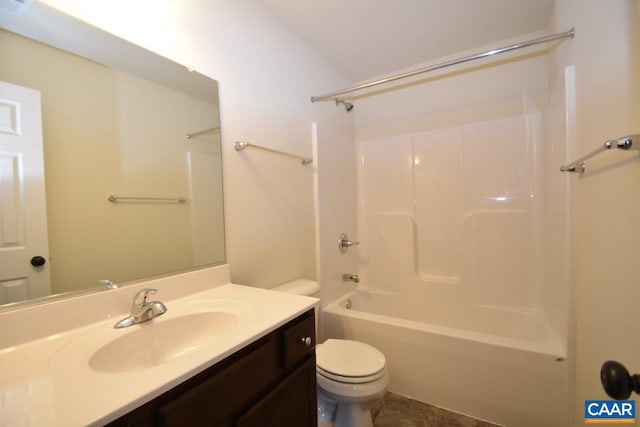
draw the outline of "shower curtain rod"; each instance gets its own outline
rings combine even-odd
[[[573,28],[567,31],[511,45],[464,57],[448,61],[442,63],[389,77],[340,90],[322,95],[311,97],[311,103],[321,101],[330,98],[334,100],[336,96],[394,81],[414,76],[420,74],[483,58],[507,52],[518,49],[532,46],[565,38],[573,38],[575,33]]]

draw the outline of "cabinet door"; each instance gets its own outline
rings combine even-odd
[[[296,323],[287,327],[283,331],[283,363],[286,370],[299,363],[306,355],[314,351],[315,345],[315,317],[312,310],[306,314],[303,318],[296,321]]]
[[[269,339],[245,356],[211,378],[185,392],[181,395],[158,409],[157,414],[158,425],[163,427],[204,426],[223,426],[228,424],[228,418],[239,411],[250,401],[256,398],[278,377],[278,343],[273,339]]]
[[[305,362],[267,395],[241,416],[237,420],[235,426],[240,427],[317,427],[316,378],[316,361],[314,355]]]

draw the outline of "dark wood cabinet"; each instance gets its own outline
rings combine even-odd
[[[300,393],[300,390],[316,389],[316,373],[315,358],[310,358],[297,369],[275,388],[249,410],[238,418],[235,425],[239,427],[287,427],[312,426],[316,425],[316,393]]]
[[[295,427],[317,427],[316,408],[315,319],[314,311],[310,310],[220,362],[140,407],[112,422],[108,426],[174,426]]]

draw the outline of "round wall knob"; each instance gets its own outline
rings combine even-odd
[[[299,340],[306,346],[308,346],[307,347],[311,345],[312,341],[310,337],[303,337]]]
[[[31,265],[35,267],[39,267],[45,264],[46,263],[46,259],[44,257],[40,256],[34,256],[30,261]]]

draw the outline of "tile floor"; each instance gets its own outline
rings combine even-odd
[[[373,409],[372,414],[374,422],[374,427],[500,427],[494,424],[450,411],[402,396],[387,391],[383,400]]]

